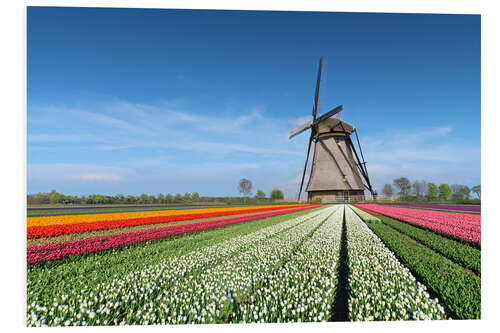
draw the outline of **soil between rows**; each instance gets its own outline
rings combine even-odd
[[[348,286],[348,276],[347,253],[347,240],[346,231],[345,208],[344,209],[343,220],[342,225],[341,244],[338,269],[338,281],[336,293],[332,309],[332,315],[330,321],[339,322],[344,321],[348,321],[348,299],[349,299],[347,290]]]

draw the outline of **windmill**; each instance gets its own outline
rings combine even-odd
[[[312,144],[314,141],[314,152],[310,175],[306,190],[309,200],[321,198],[323,202],[336,201],[364,201],[364,189],[369,190],[374,199],[376,195],[371,184],[356,129],[350,124],[341,120],[340,116],[344,106],[338,106],[318,117],[317,112],[322,66],[322,58],[320,58],[312,114],[312,120],[294,129],[290,133],[289,139],[309,129],[310,135],[305,163],[298,195],[298,201],[302,191],[307,165]],[[360,154],[358,154],[351,138],[351,133],[355,134]]]

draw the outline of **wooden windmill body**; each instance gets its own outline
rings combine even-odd
[[[314,142],[314,151],[310,175],[306,190],[308,194],[308,200],[315,200],[319,199],[323,202],[346,201],[365,201],[365,189],[371,192],[373,199],[376,193],[373,191],[357,134],[356,129],[350,124],[341,120],[340,116],[343,106],[341,105],[316,118],[319,88],[321,78],[322,58],[320,60],[317,83],[312,115],[314,119],[289,133],[291,138],[309,129],[311,132],[305,165],[298,196],[298,201],[300,199],[310,151],[312,143]],[[355,134],[361,156],[361,160],[351,139],[353,133]]]

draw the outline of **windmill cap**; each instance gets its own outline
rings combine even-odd
[[[329,118],[319,123],[318,128],[318,132],[319,134],[331,132],[346,132],[350,135],[354,130],[354,126],[348,123],[336,118]]]

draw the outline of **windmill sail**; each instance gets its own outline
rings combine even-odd
[[[319,123],[327,119],[333,117],[337,117],[335,118],[340,119],[340,114],[343,109],[343,107],[344,106],[340,105],[335,108],[322,115],[317,119],[317,123]]]
[[[310,121],[296,128],[291,131],[290,130],[289,139],[290,139],[299,134],[307,130],[311,127],[312,121]]]

